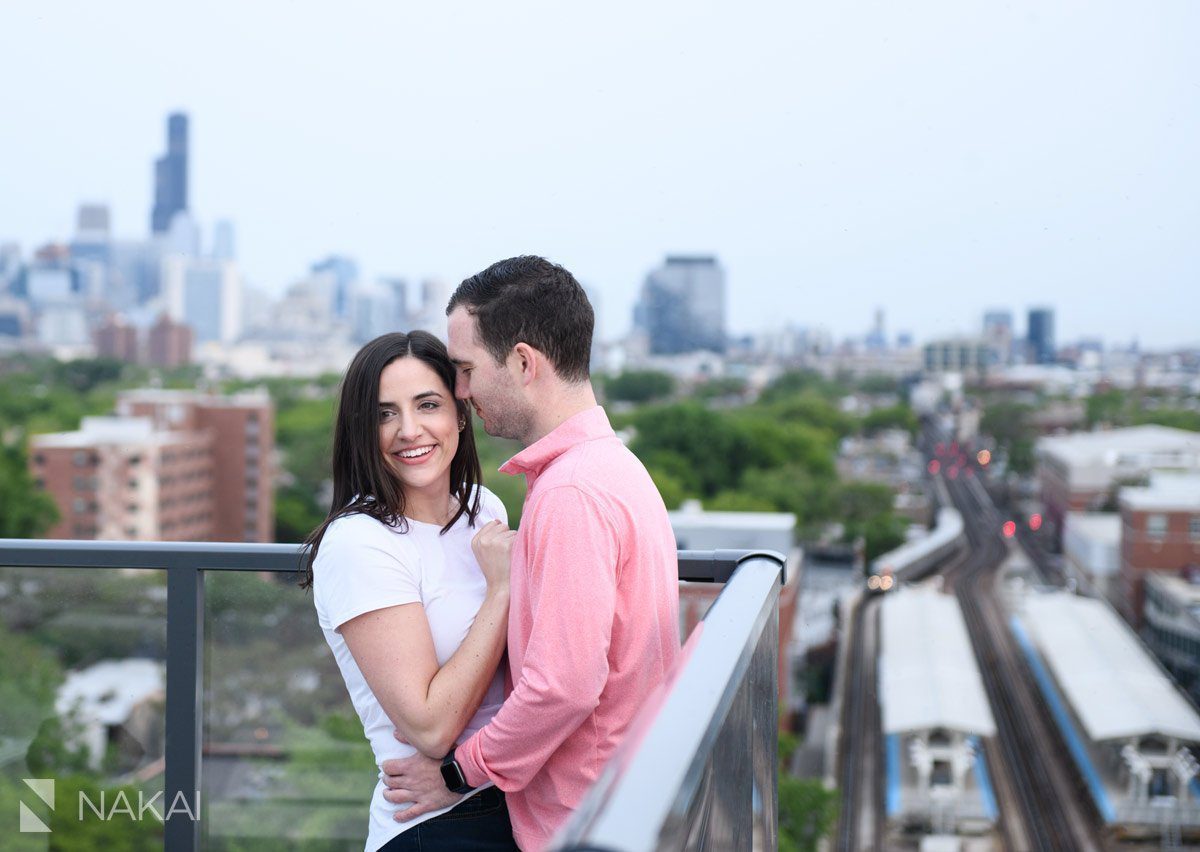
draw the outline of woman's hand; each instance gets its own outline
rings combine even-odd
[[[517,533],[500,520],[493,520],[483,527],[472,539],[472,550],[482,570],[490,591],[508,590],[512,546]]]

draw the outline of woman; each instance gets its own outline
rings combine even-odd
[[[439,760],[459,741],[488,722],[504,698],[499,666],[505,645],[509,594],[508,575],[512,537],[502,503],[483,487],[467,403],[453,397],[455,372],[442,343],[427,332],[386,334],[370,342],[355,356],[343,380],[334,433],[332,506],[328,518],[309,536],[310,558],[304,585],[312,585],[318,617],[378,763],[420,751]],[[392,818],[398,808],[384,800],[381,781],[372,796],[366,852],[417,849],[515,850],[502,792],[492,787],[481,788],[453,807],[401,823]]]

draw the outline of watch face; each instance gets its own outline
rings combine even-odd
[[[451,761],[441,765],[441,773],[447,788],[453,792],[457,792],[461,788],[466,786],[466,780],[457,762]]]

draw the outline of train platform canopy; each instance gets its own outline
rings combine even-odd
[[[995,726],[962,614],[957,599],[928,587],[909,587],[886,595],[881,605],[879,683],[884,734],[902,733],[940,728],[969,735],[992,736],[995,732]]]
[[[1123,620],[1103,602],[1062,592],[1032,594],[1025,599],[1021,619],[1091,741],[1098,742],[1156,735],[1200,744],[1200,717]]]

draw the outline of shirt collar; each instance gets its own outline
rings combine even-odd
[[[499,470],[510,475],[523,474],[538,474],[557,457],[575,445],[588,441],[616,435],[603,408],[598,405],[571,416],[549,433],[509,459]]]

